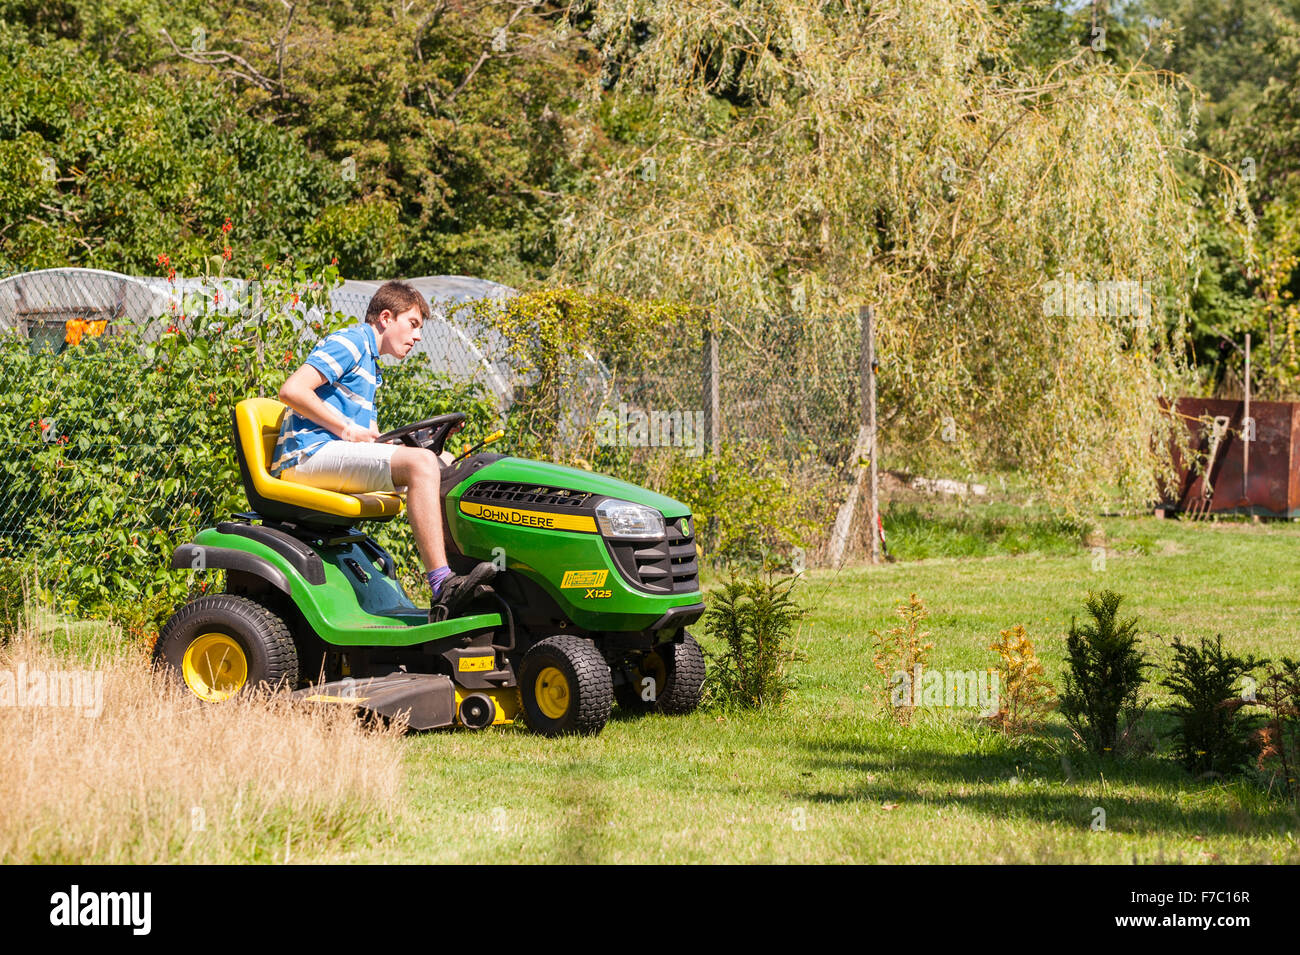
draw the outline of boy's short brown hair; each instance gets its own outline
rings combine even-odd
[[[383,284],[373,295],[368,305],[365,317],[366,323],[375,324],[383,311],[387,310],[396,316],[418,305],[423,322],[427,322],[430,317],[430,306],[422,294],[411,285],[403,281],[392,280]]]

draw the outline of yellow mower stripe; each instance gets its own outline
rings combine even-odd
[[[514,526],[596,533],[597,529],[595,519],[587,515],[564,514],[499,507],[470,502],[466,502],[462,500],[459,505],[461,512],[469,516]]]

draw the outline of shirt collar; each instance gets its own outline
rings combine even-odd
[[[378,360],[379,356],[378,334],[374,325],[367,322],[364,324],[370,333],[365,337],[370,344],[370,354],[373,360],[373,365],[376,385],[376,389],[382,384],[383,378],[380,364]]]

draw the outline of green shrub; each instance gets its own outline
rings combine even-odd
[[[0,643],[4,642],[8,635],[19,628],[24,618],[26,603],[26,582],[29,578],[29,570],[20,562],[8,557],[0,557]]]
[[[755,708],[780,707],[797,682],[789,668],[802,657],[793,646],[795,626],[808,612],[797,606],[791,595],[798,577],[775,578],[769,577],[732,578],[710,598],[710,607],[704,619],[706,636],[722,643],[723,649],[717,654],[711,653],[704,691],[705,703],[722,707]]]
[[[1247,702],[1236,688],[1237,682],[1261,664],[1254,656],[1239,657],[1223,650],[1221,635],[1212,640],[1203,637],[1197,645],[1185,643],[1178,637],[1172,641],[1174,656],[1169,673],[1160,682],[1174,694],[1176,700],[1172,707],[1179,720],[1176,738],[1176,754],[1190,771],[1197,774],[1212,772],[1224,774],[1237,769],[1248,759],[1252,722],[1245,708]]]
[[[717,566],[758,572],[775,557],[785,558],[812,547],[826,526],[816,517],[817,504],[830,498],[816,489],[797,485],[788,477],[798,469],[772,457],[764,443],[724,445],[719,454],[698,456],[675,455],[661,480],[642,478],[655,490],[690,505],[695,518],[697,542],[701,558]],[[635,474],[626,478],[640,484]]]
[[[1140,650],[1136,618],[1120,621],[1116,616],[1123,596],[1107,589],[1099,594],[1090,593],[1084,605],[1092,619],[1091,623],[1078,626],[1073,618],[1067,640],[1067,669],[1061,701],[1060,711],[1082,744],[1095,755],[1120,754],[1133,751],[1141,745],[1138,722],[1147,703],[1139,699],[1141,690],[1146,681],[1145,670],[1151,667]]]

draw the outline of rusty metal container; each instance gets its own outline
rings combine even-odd
[[[1249,462],[1244,461],[1245,437],[1250,427],[1242,422],[1246,403],[1240,400],[1178,398],[1172,410],[1189,430],[1192,459],[1188,461],[1174,449],[1174,458],[1178,471],[1177,483],[1166,493],[1166,506],[1189,513],[1254,514],[1269,517],[1300,517],[1300,403],[1286,402],[1250,401],[1250,416],[1254,422],[1254,437],[1249,443]]]

